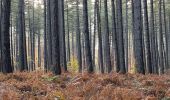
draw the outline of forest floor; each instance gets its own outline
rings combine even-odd
[[[55,76],[50,73],[48,73],[44,74],[43,72],[39,71],[40,72],[36,72],[26,73],[28,72],[10,74],[4,75],[5,74],[0,74],[0,100],[170,100],[170,79],[169,75],[163,75],[159,76],[155,75],[149,75],[129,74],[123,75],[115,73],[100,75],[102,74],[86,74],[88,73],[80,74],[75,74],[67,73],[63,74],[60,76]]]

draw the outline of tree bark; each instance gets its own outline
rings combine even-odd
[[[137,67],[137,72],[143,74],[145,74],[144,65],[143,54],[142,39],[142,22],[141,15],[142,17],[141,10],[141,0],[132,0],[132,14],[133,18],[132,16],[133,28],[133,35],[134,51],[135,67]]]
[[[59,14],[58,9],[58,1],[56,0],[52,0],[50,1],[51,3],[51,7],[50,5],[51,9],[51,25],[52,41],[52,55],[53,53],[52,58],[52,63],[53,61],[52,66],[52,72],[56,75],[60,75],[61,73],[60,58],[60,51],[59,46],[60,48],[59,43],[59,29],[58,12]]]
[[[86,64],[88,69],[88,72],[91,73],[94,71],[92,63],[92,58],[91,49],[89,37],[88,21],[88,13],[87,4],[87,0],[83,0],[83,31],[85,38],[85,50],[86,54],[85,52],[86,57],[85,55],[86,60]]]
[[[11,4],[11,0],[2,0],[2,5],[3,3],[2,8],[2,14],[1,29],[1,37],[2,41],[1,39],[2,43],[2,72],[5,73],[9,73],[13,72],[11,64],[11,60],[10,49],[10,32],[9,34],[10,26],[10,12]]]
[[[118,63],[118,64],[120,67],[120,73],[126,73],[125,66],[125,58],[124,53],[125,55],[124,51],[124,47],[123,34],[123,22],[122,18],[123,20],[122,13],[122,0],[118,0],[116,1],[117,3],[117,7],[116,5],[117,11],[117,32],[118,46],[117,44],[118,48],[118,52],[119,50],[118,55],[118,60],[119,58]]]
[[[103,50],[104,48],[104,67],[108,70],[106,70],[109,74],[112,70],[111,62],[110,53],[110,46],[109,37],[109,33],[108,18],[108,12],[107,8],[108,10],[107,6],[108,8],[107,4],[107,0],[104,0],[104,15],[105,13],[104,18],[104,27],[105,25],[104,36],[103,34],[104,38],[104,43],[103,41],[104,45],[102,46],[104,46]]]

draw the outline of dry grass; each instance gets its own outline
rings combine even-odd
[[[86,74],[88,73],[80,74],[76,74],[74,75],[70,73],[66,73],[60,76],[55,76],[50,73],[36,72],[26,73],[28,72],[18,73],[20,72],[17,73],[5,75],[0,73],[0,100],[50,100],[54,100],[54,98],[58,98],[60,100],[159,100],[163,99],[165,100],[169,100],[170,94],[170,77],[167,75],[158,76],[156,75],[145,75],[147,76],[137,74],[133,75],[134,74],[129,74],[123,75],[115,73],[100,75],[102,74]]]

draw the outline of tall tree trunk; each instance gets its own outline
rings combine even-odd
[[[144,35],[145,49],[145,55],[146,59],[145,57],[146,61],[146,72],[150,74],[151,73],[152,73],[151,57],[150,44],[150,39],[149,30],[148,15],[147,0],[143,0],[144,8],[144,31],[145,29]]]
[[[58,9],[58,1],[56,0],[51,0],[51,7],[50,5],[51,9],[51,24],[52,40],[52,55],[53,53],[52,57],[53,55],[52,60],[53,64],[52,68],[52,72],[57,75],[60,75],[61,73],[60,58],[60,51],[59,46],[60,48],[59,43],[59,29],[58,12],[59,14]]]
[[[114,5],[115,0],[112,0],[112,50],[114,62],[114,67],[116,67],[116,72],[119,72],[120,70],[120,68],[118,64],[118,47],[117,44],[118,46],[117,41],[117,37],[116,24],[115,11],[115,3]]]
[[[92,41],[93,45],[92,43],[93,49],[92,47],[93,60],[93,65],[96,69],[95,60],[96,54],[95,50],[96,44],[96,21],[97,23],[96,18],[96,14],[97,8],[96,4],[97,6],[97,1],[95,0],[94,7],[94,30],[93,34],[94,32],[93,39],[93,43]]]
[[[77,18],[76,22],[77,20],[76,26],[77,24],[76,29],[76,36],[77,50],[77,57],[79,68],[79,72],[82,72],[82,61],[81,48],[81,38],[80,27],[79,14],[79,0],[77,0],[76,3],[76,10],[77,14]]]
[[[2,0],[0,0],[0,73],[2,70],[2,47],[1,34],[1,26],[2,28],[1,24],[2,14]]]
[[[72,29],[71,31],[72,35],[71,43],[72,47],[72,58],[74,61],[75,54],[75,50],[74,45],[75,47],[74,35],[75,37],[74,30],[74,24],[71,25]]]
[[[128,72],[128,44],[129,46],[128,41],[129,37],[128,39],[129,33],[129,28],[128,30],[129,24],[128,26],[129,23],[128,18],[129,20],[128,14],[128,10],[129,12],[128,7],[128,0],[126,0],[126,11],[125,24],[125,31],[124,35],[125,39],[124,43],[125,47],[125,64],[126,72]]]
[[[159,65],[159,57],[158,44],[158,28],[155,28],[155,42],[154,40],[155,44],[155,48],[156,46],[155,52],[156,64],[157,70],[156,68],[156,73],[159,74],[159,67],[158,69]],[[157,17],[158,17],[156,14],[154,15],[155,17],[154,23],[155,27],[159,27],[158,23],[157,19],[158,21]]]
[[[47,35],[48,45],[47,49],[48,47],[48,65],[47,69],[50,70],[52,65],[52,54],[53,56],[52,51],[52,39],[51,26],[51,9],[50,11],[51,3],[50,4],[51,0],[47,0]]]
[[[111,62],[110,53],[110,46],[109,37],[109,33],[108,18],[108,12],[107,8],[108,10],[107,6],[108,8],[107,4],[107,0],[104,0],[104,13],[105,11],[104,15],[105,13],[104,22],[105,29],[104,32],[104,36],[103,34],[104,38],[104,43],[103,41],[104,45],[104,60],[105,64],[104,62],[104,67],[108,70],[106,70],[109,74],[112,70]]]
[[[11,0],[2,0],[2,5],[3,3],[2,8],[2,14],[1,27],[1,31],[2,47],[2,72],[5,73],[9,73],[13,72],[11,64],[11,60],[10,49],[10,32],[9,34],[10,26],[10,12],[11,4]]]
[[[12,16],[12,12],[11,14],[11,19],[10,17],[11,22],[10,33],[10,38],[11,36],[10,41],[11,41],[10,43],[11,45],[10,44],[11,48],[11,62],[12,68],[14,66],[13,55],[13,25],[12,21],[13,23]]]
[[[19,67],[19,36],[18,25],[18,21],[16,21],[16,49],[15,47],[16,51],[16,56],[15,54],[16,63],[17,63],[15,67],[17,71],[18,69],[19,71],[18,65]],[[16,20],[18,20],[18,15],[16,15]]]
[[[26,44],[24,43],[26,43],[25,28],[25,24],[24,20],[25,22],[24,17],[25,17],[24,14],[24,0],[19,0],[18,11],[19,9],[18,16],[18,26],[19,40],[19,71],[29,70],[28,69],[26,63],[27,60],[25,59],[27,59],[26,54]]]
[[[32,41],[33,37],[32,39],[33,35],[32,37],[33,34],[32,29],[32,25],[30,13],[30,5],[28,8],[28,14],[29,24],[28,22],[29,26],[29,37],[30,37],[29,41],[30,45],[30,49],[28,49],[30,53],[30,58],[29,63],[30,63],[29,67],[29,71],[32,71],[33,69],[33,63],[35,63],[31,60],[33,60],[33,55],[32,46],[33,48],[32,44],[33,46]]]
[[[66,52],[65,37],[65,28],[64,13],[64,0],[60,0],[58,1],[59,3],[59,14],[60,28],[60,32],[59,30],[61,37],[61,42],[62,40],[61,47],[61,58],[62,66],[64,67],[64,71],[67,71],[67,67],[66,56]]]
[[[38,26],[39,24],[38,31],[38,67],[41,67],[41,34],[40,21],[40,17],[38,15]]]
[[[163,0],[163,8],[164,22],[164,26],[165,30],[164,28],[165,32],[165,35],[164,33],[165,39],[165,48],[164,46],[165,50],[165,69],[168,69],[169,66],[168,61],[168,46],[167,48],[168,44],[168,38],[167,33],[168,35],[167,30],[167,24],[166,20],[167,22],[166,17],[166,11],[165,7],[166,9],[165,0]]]
[[[98,57],[99,61],[98,59],[99,68],[102,74],[103,73],[104,73],[103,59],[103,55],[102,42],[103,44],[102,40],[101,27],[101,21],[99,7],[99,0],[96,0],[97,4],[96,5],[97,13],[96,11],[97,21],[97,26],[98,36],[99,46],[98,53]]]
[[[154,22],[155,18],[154,17],[154,13],[153,0],[150,0],[150,13],[151,11],[150,20],[150,31],[151,45],[151,50],[149,50],[153,52],[151,52],[152,56],[151,55],[152,59],[152,63],[151,61],[152,64],[153,72],[158,74],[158,66],[156,60],[156,49],[155,51],[156,47],[156,43],[155,45],[156,38],[154,37],[156,37],[155,30],[155,26]]]
[[[70,27],[69,27],[69,8],[68,8],[68,3],[67,3],[67,61],[70,62]],[[68,2],[68,1],[67,1]]]
[[[118,55],[118,60],[119,58],[118,63],[118,64],[120,67],[120,73],[125,73],[126,72],[125,67],[125,58],[124,53],[125,55],[124,51],[124,47],[123,36],[123,22],[122,18],[123,20],[122,13],[122,0],[116,0],[117,4],[116,2],[117,6],[116,5],[117,10],[117,26],[118,24],[117,28],[118,28],[117,32],[117,36],[118,42],[117,41],[118,45],[117,44],[118,48],[118,52],[119,50]]]
[[[90,43],[89,36],[88,21],[88,13],[87,4],[87,0],[83,0],[83,31],[85,38],[85,48],[86,54],[85,52],[86,56],[86,62],[89,74],[90,73],[94,71],[92,63],[92,57]]]
[[[162,26],[162,15],[161,10],[162,12],[162,6],[161,8],[162,4],[162,0],[159,0],[159,27],[158,40],[159,38],[158,42],[158,46],[159,58],[159,62],[160,74],[163,74],[164,73],[164,69],[163,58],[163,39]]]
[[[35,70],[35,4],[33,0],[33,18],[32,31],[33,29],[32,38],[32,54],[33,52],[32,56],[33,64],[33,69],[31,70]]]
[[[99,0],[94,1],[97,2],[96,5],[97,13],[96,11],[97,20],[97,24],[98,38],[99,43],[99,47],[98,51],[99,49],[98,53],[98,57],[99,61],[98,59],[99,68],[102,74],[103,73],[104,73],[103,59],[103,51],[102,44],[103,44],[102,40],[101,27],[101,21],[99,7]]]
[[[141,10],[141,0],[132,0],[132,14],[133,18],[132,16],[133,28],[133,35],[134,51],[135,67],[137,67],[137,72],[140,73],[145,74],[144,65],[143,54],[142,39],[142,20],[141,15],[142,17]]]
[[[47,72],[47,68],[48,60],[47,62],[48,57],[47,50],[47,0],[44,0],[44,66],[45,72]]]

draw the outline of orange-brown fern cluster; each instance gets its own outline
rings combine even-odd
[[[55,76],[50,73],[46,73],[39,71],[37,72],[30,72],[32,73],[24,72],[21,73],[17,72],[18,73],[3,75],[5,74],[0,74],[0,100],[19,100],[23,99],[30,100],[54,100],[54,98],[61,100],[153,100],[168,99],[170,96],[170,78],[166,75],[159,76],[155,75],[146,75],[132,74],[128,74],[124,75],[115,73],[107,74],[86,74],[88,73],[80,74],[76,74],[66,73],[60,76]]]

